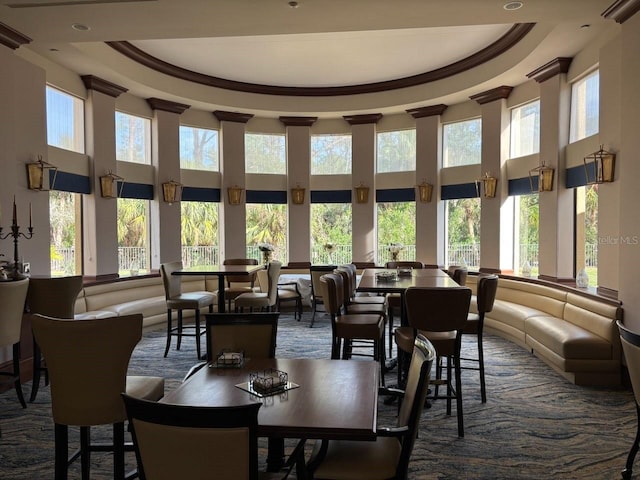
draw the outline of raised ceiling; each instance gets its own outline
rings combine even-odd
[[[522,8],[507,11],[504,0],[299,0],[295,9],[286,0],[176,0],[108,1],[86,0],[55,1],[37,0],[8,0],[0,2],[0,22],[33,39],[17,51],[26,56],[35,53],[82,75],[91,74],[117,84],[142,97],[158,97],[206,110],[240,111],[264,116],[301,115],[325,117],[374,112],[389,114],[427,105],[459,103],[474,94],[504,85],[514,86],[527,81],[527,74],[557,57],[572,57],[605,30],[617,28],[615,23],[601,16],[613,0],[524,0]],[[105,42],[116,42],[140,53],[147,61],[144,66]],[[509,39],[508,35],[520,26],[520,33]]]

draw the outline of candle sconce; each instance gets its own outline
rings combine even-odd
[[[478,196],[482,193],[485,198],[494,198],[496,194],[497,178],[492,176],[488,171],[481,178],[476,181],[476,188]]]
[[[101,193],[102,198],[117,198],[121,196],[124,185],[124,178],[113,173],[109,170],[108,174],[100,177]],[[120,183],[120,189],[117,188],[118,182]]]
[[[173,180],[171,180],[162,184],[163,192],[163,197],[164,201],[170,205],[176,202],[180,202],[181,200],[183,188],[183,184],[180,183]]]
[[[368,203],[369,191],[369,187],[364,185],[363,183],[360,183],[360,185],[355,187],[356,195],[356,202],[359,203]]]
[[[423,203],[427,203],[431,202],[432,198],[433,186],[432,184],[428,183],[423,179],[422,183],[417,185],[419,196],[419,200]]]
[[[227,188],[228,198],[228,203],[232,205],[239,205],[241,202],[243,188],[237,185]]]
[[[32,216],[32,208],[30,203],[29,208],[29,222],[28,233],[21,232],[17,220],[17,210],[14,195],[12,224],[8,233],[2,234],[2,228],[0,225],[0,240],[4,240],[12,236],[14,244],[14,259],[12,267],[11,276],[12,280],[17,280],[28,277],[22,271],[20,261],[18,245],[20,237],[27,239],[31,239],[33,235]]]
[[[304,203],[305,193],[305,188],[300,186],[298,183],[295,188],[291,188],[291,191],[292,203],[297,205],[302,204]]]
[[[26,163],[27,172],[28,188],[32,190],[36,190],[40,191],[45,190],[50,190],[54,186],[58,168],[52,164],[43,160],[41,155],[38,155],[38,159],[36,162]],[[49,171],[53,171],[53,179],[49,182],[50,176]]]

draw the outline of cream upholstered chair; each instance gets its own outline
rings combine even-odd
[[[407,472],[429,384],[429,373],[436,354],[435,349],[425,337],[418,335],[415,340],[407,377],[407,381],[395,428],[377,428],[377,441],[320,441],[316,443],[308,465],[312,478],[318,480],[374,480],[407,479]],[[390,393],[390,391],[382,389],[380,393]]]
[[[481,274],[478,276],[476,301],[477,307],[477,313],[469,313],[466,324],[463,329],[463,335],[468,334],[477,336],[477,344],[478,358],[461,357],[462,362],[477,362],[478,366],[474,367],[464,366],[463,369],[479,371],[481,391],[481,401],[486,404],[486,391],[485,372],[483,342],[483,331],[485,314],[492,311],[498,284],[498,276],[490,274]]]
[[[48,363],[51,386],[51,403],[55,432],[55,480],[67,479],[68,464],[80,455],[82,479],[88,480],[90,467],[90,451],[103,451],[104,447],[90,445],[90,426],[113,424],[114,479],[120,480],[125,477],[125,460],[124,422],[127,414],[120,393],[125,392],[133,396],[155,401],[164,396],[164,378],[126,375],[132,351],[142,336],[142,313],[94,320],[75,320],[57,319],[36,315],[32,318],[33,332]],[[68,457],[68,426],[80,426],[80,452]]]
[[[265,271],[257,271],[260,284],[261,292],[256,292],[244,293],[235,298],[235,307],[236,311],[242,311],[246,308],[249,308],[251,312],[255,309],[271,311],[277,303],[278,280],[280,273],[282,263],[278,261],[270,261],[267,267],[265,280]],[[267,285],[265,290],[265,282]]]
[[[342,348],[342,359],[348,359],[355,355],[364,357],[364,354],[353,352],[353,342],[368,342],[372,350],[371,357],[380,362],[382,370],[385,366],[384,343],[384,318],[381,314],[371,313],[347,314],[343,313],[344,295],[343,276],[338,273],[330,273],[322,276],[320,282],[325,309],[331,318],[332,332],[332,338],[331,359],[339,359]],[[380,375],[381,381],[384,386],[384,376]]]
[[[196,350],[198,359],[201,359],[201,350],[200,337],[206,333],[200,326],[200,309],[207,307],[211,313],[215,302],[215,294],[205,291],[194,291],[186,293],[182,293],[181,286],[181,276],[177,275],[173,275],[173,272],[182,269],[182,261],[175,262],[163,263],[160,268],[164,286],[167,308],[167,338],[164,356],[166,357],[170,348],[172,335],[177,337],[177,344],[176,349],[179,350],[183,336],[194,336],[196,340]],[[195,320],[193,326],[183,326],[183,310],[195,310]],[[177,325],[173,327],[172,311],[177,309]],[[194,331],[192,333],[184,333],[186,329]]]
[[[458,427],[458,435],[463,438],[464,432],[460,357],[462,332],[467,320],[472,290],[466,287],[411,287],[406,290],[405,297],[407,315],[409,326],[401,326],[394,331],[399,357],[399,375],[403,368],[403,356],[411,352],[414,339],[418,333],[423,334],[433,345],[437,351],[436,368],[436,379],[431,383],[435,384],[433,399],[446,398],[447,415],[451,414],[451,400],[456,399]],[[442,379],[441,359],[446,359],[447,380]],[[444,396],[438,394],[438,386],[441,384],[445,385],[447,390]],[[456,370],[452,376],[452,369]]]
[[[226,285],[224,293],[224,297],[228,304],[229,311],[231,311],[231,305],[233,300],[242,293],[249,293],[254,291],[256,276],[256,272],[248,275],[228,275],[225,277],[226,281]],[[258,265],[258,260],[251,258],[234,258],[232,259],[225,259],[223,263],[225,265]]]
[[[635,399],[637,416],[637,425],[636,436],[627,457],[625,468],[622,472],[622,478],[625,480],[631,480],[633,472],[633,466],[636,455],[640,447],[640,334],[633,332],[627,328],[618,321],[617,324],[619,330],[623,353],[625,358]]]
[[[83,285],[83,276],[77,276],[42,278],[34,278],[30,280],[27,298],[27,306],[31,314],[38,314],[50,317],[58,318],[73,319],[76,300]],[[35,401],[39,389],[41,374],[45,372],[45,386],[49,378],[45,362],[42,358],[39,346],[34,339],[33,350],[33,378],[30,396],[30,402]]]
[[[146,401],[123,394],[123,398],[131,427],[138,466],[138,475],[141,480],[168,480],[183,479],[196,480],[223,479],[246,480],[270,480],[286,478],[285,474],[259,472],[257,435],[258,412],[263,403],[254,403],[231,407],[203,407],[166,404]],[[176,461],[177,451],[181,457]]]
[[[12,346],[12,371],[8,372],[0,372],[0,376],[8,377],[8,380],[1,383],[12,383],[16,391],[19,400],[24,409],[26,406],[21,386],[20,373],[20,347],[21,329],[22,321],[29,282],[29,278],[21,280],[13,281],[0,282],[0,304],[2,307],[0,314],[0,347]]]

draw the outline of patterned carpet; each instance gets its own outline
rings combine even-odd
[[[514,344],[495,336],[487,336],[485,345],[487,368],[488,402],[481,404],[477,372],[463,371],[465,438],[457,438],[456,416],[446,417],[444,401],[438,401],[423,413],[420,432],[412,457],[409,479],[586,479],[601,480],[618,479],[636,430],[636,417],[633,396],[628,390],[577,387],[564,380],[538,359]],[[22,410],[13,390],[0,394],[0,480],[47,480],[53,478],[53,425],[51,419],[49,387],[41,388],[36,402]],[[167,379],[166,390],[174,389],[195,360],[195,349],[192,339],[187,339],[181,351],[171,350],[167,358],[162,358],[165,336],[162,330],[146,332],[131,359],[130,373],[162,375]],[[310,314],[306,312],[301,322],[296,322],[291,315],[281,314],[278,335],[277,355],[283,357],[328,358],[330,349],[330,326],[327,317],[319,316],[313,329],[309,329]],[[112,461],[108,453],[93,453],[91,479],[101,480],[111,478]],[[380,401],[379,425],[392,425],[396,406],[386,406]],[[110,428],[93,428],[92,438],[109,438]],[[476,348],[470,338],[462,347],[471,355]],[[79,478],[79,464],[71,468],[70,479]],[[387,375],[387,383],[395,383],[395,370]],[[127,466],[134,468],[133,454],[128,454]],[[264,458],[266,443],[261,439],[261,462]],[[77,444],[77,436],[72,432],[69,437],[73,445]],[[31,386],[27,384],[24,391],[27,398]]]

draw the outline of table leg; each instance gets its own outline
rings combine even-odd
[[[218,312],[220,313],[224,313],[225,311],[225,293],[224,295],[225,288],[224,275],[218,275]]]
[[[284,459],[284,455],[285,451],[284,446],[284,438],[279,438],[269,437],[268,440],[267,471],[270,472],[277,472],[281,470],[285,464]]]

